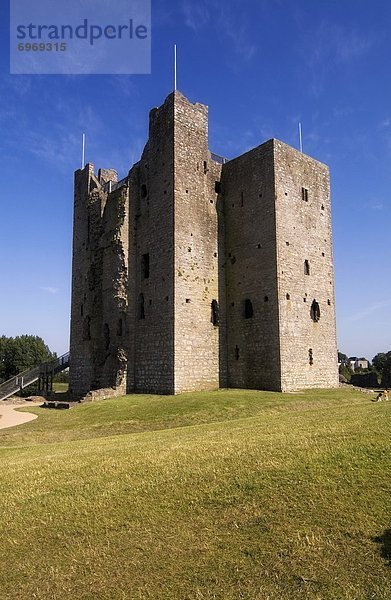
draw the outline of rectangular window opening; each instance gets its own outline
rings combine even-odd
[[[211,305],[211,321],[213,325],[213,326],[217,327],[219,324],[219,308],[218,303],[216,299],[213,299]]]
[[[253,316],[253,308],[252,301],[249,299],[245,299],[244,304],[244,318],[247,319],[251,319]]]
[[[142,255],[141,263],[142,279],[148,279],[150,275],[150,262],[149,253],[147,253]]]

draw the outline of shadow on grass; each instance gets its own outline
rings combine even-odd
[[[391,529],[388,529],[380,536],[373,538],[373,541],[380,545],[380,553],[382,558],[386,561],[388,566],[391,567]]]

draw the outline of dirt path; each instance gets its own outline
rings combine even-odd
[[[23,424],[33,420],[37,418],[37,415],[29,413],[15,411],[15,408],[22,407],[20,406],[26,407],[26,402],[21,403],[21,404],[3,405],[0,404],[0,429],[11,427]],[[32,403],[27,406],[39,406],[43,403]]]

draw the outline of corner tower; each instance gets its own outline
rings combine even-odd
[[[227,363],[229,387],[255,388],[287,391],[307,387],[336,387],[338,383],[330,195],[328,167],[277,140],[271,140],[222,166],[222,178],[225,230],[225,262],[227,306]]]
[[[161,107],[150,112],[149,140],[141,160],[129,174],[130,229],[129,262],[129,322],[133,322],[133,341],[130,346],[128,374],[128,390],[161,393],[175,393],[200,389],[214,389],[219,387],[219,345],[217,321],[218,291],[218,249],[215,181],[220,177],[221,165],[212,160],[208,147],[208,122],[207,107],[201,104],[191,104],[180,92],[173,92]]]

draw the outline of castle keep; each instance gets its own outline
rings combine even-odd
[[[140,161],[134,165],[126,178],[118,182],[116,171],[100,169],[97,176],[91,163],[75,173],[75,193],[72,290],[70,389],[78,397],[94,389],[115,388],[118,393],[143,392],[165,394],[230,387],[289,391],[298,388],[338,386],[329,179],[327,166],[274,139],[228,162],[210,153],[208,146],[208,115],[206,105],[190,103],[180,92],[171,93],[161,107],[150,112],[149,139]]]

